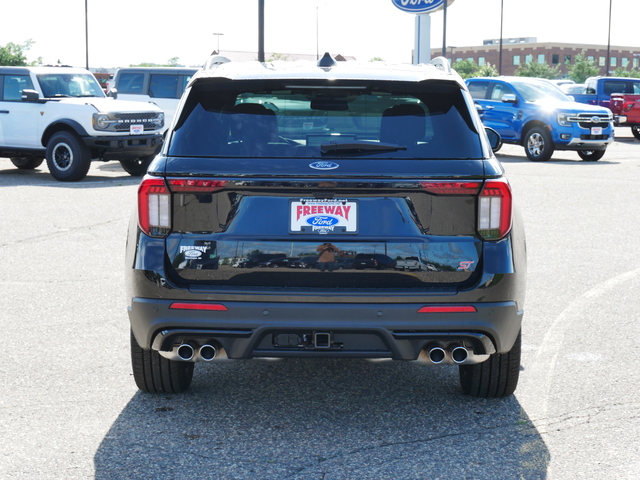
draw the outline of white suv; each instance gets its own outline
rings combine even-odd
[[[0,67],[0,157],[9,157],[14,165],[21,169],[35,169],[46,159],[48,167],[54,178],[61,181],[77,181],[85,177],[89,169],[91,160],[119,160],[125,171],[135,176],[144,175],[150,162],[161,147],[163,138],[164,112],[155,104],[138,102],[116,101],[106,97],[95,77],[85,69],[62,67]]]
[[[166,127],[170,126],[183,93],[191,78],[199,70],[195,68],[170,67],[132,67],[119,69],[113,81],[113,88],[109,89],[108,96],[122,100],[142,101],[155,103],[164,111]]]

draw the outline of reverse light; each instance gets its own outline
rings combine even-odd
[[[417,313],[472,313],[477,312],[476,307],[471,305],[431,305],[427,306],[424,306],[419,309]]]
[[[171,214],[170,209],[171,201],[170,192],[163,179],[146,176],[141,183],[138,192],[138,221],[140,229],[147,235],[155,237],[164,237],[170,232],[171,222]]]
[[[478,233],[486,240],[498,240],[504,237],[509,233],[512,223],[512,195],[510,187],[506,180],[503,179],[499,180],[491,180],[486,182],[480,194],[478,202]]]

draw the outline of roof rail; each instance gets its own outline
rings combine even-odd
[[[215,66],[217,66],[221,64],[231,62],[231,60],[226,57],[219,55],[211,55],[207,60],[204,65],[204,70],[207,70]]]
[[[443,72],[447,73],[451,74],[452,72],[451,66],[449,62],[446,58],[442,56],[440,56],[433,58],[429,63],[429,64],[434,66],[439,69],[445,71]]]

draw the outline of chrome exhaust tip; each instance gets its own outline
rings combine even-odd
[[[193,359],[195,354],[195,350],[194,349],[191,345],[187,344],[183,344],[177,347],[177,354],[180,359],[184,361],[189,361]]]
[[[217,349],[212,345],[206,344],[202,346],[201,346],[199,350],[199,356],[203,361],[207,361],[208,362],[214,360],[217,355]]]
[[[455,346],[451,351],[451,357],[454,363],[459,364],[463,363],[468,359],[469,355],[469,351],[465,348],[461,346]]]
[[[443,362],[446,358],[446,353],[444,349],[438,346],[434,347],[433,347],[428,350],[428,356],[430,361],[434,364],[439,364]]]

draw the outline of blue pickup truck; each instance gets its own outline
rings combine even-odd
[[[607,146],[614,141],[613,117],[610,110],[602,107],[574,102],[549,81],[537,78],[500,76],[496,77],[470,78],[466,81],[472,97],[481,110],[483,123],[497,131],[501,136],[504,143],[522,145],[530,161],[545,161],[550,159],[555,150],[569,150],[576,151],[583,161],[597,161],[604,156]]]
[[[576,102],[593,105],[597,105],[611,109],[610,99],[612,94],[640,94],[640,78],[614,77],[589,77],[585,82],[584,92],[580,94],[571,94],[571,96]]]

